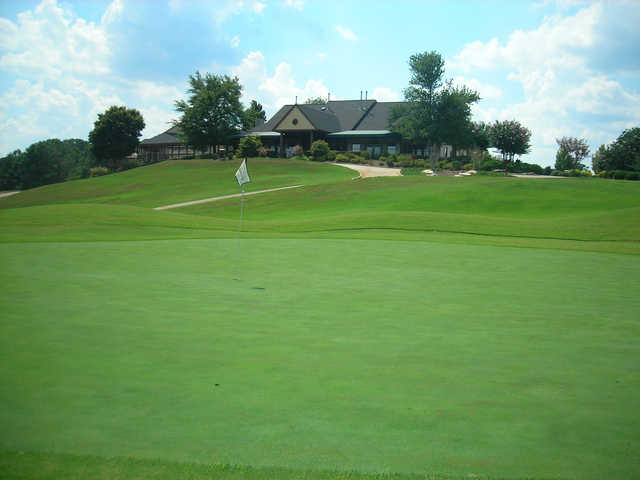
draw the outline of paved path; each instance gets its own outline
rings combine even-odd
[[[342,163],[333,163],[333,164],[354,170],[359,172],[360,174],[358,178],[363,178],[385,176],[401,176],[401,169],[397,168],[379,167],[365,165]]]
[[[536,175],[516,174],[512,173],[511,176],[519,178],[536,178],[534,179],[541,178],[546,178],[544,179],[553,178],[567,178],[569,177],[562,176],[542,175]]]
[[[4,192],[0,193],[0,198],[5,197],[7,197],[21,192],[19,191],[10,191],[8,192]]]
[[[242,193],[236,193],[238,194],[233,194],[215,197],[199,200],[164,206],[159,207],[155,207],[154,210],[164,210],[182,207],[192,205],[211,202],[222,200],[230,198],[239,197],[243,195]],[[293,186],[289,186],[276,188],[257,191],[247,192],[243,194],[246,196],[253,195],[263,193],[281,190],[297,188],[304,186],[302,185],[295,185]]]

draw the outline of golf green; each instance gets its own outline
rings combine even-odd
[[[195,239],[128,242],[8,243],[0,245],[2,320],[0,324],[0,449],[208,463],[368,472],[392,472],[544,478],[633,478],[640,470],[640,348],[640,256],[604,253],[402,241],[301,239]]]

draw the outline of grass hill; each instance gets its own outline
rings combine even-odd
[[[305,188],[247,196],[242,236],[237,238],[239,199],[155,212],[151,207],[237,192],[234,162],[168,162],[115,175],[39,188],[0,200],[0,427],[0,478],[324,478],[328,479],[509,478],[633,478],[640,469],[640,389],[638,337],[640,333],[639,183],[591,179],[437,178],[417,177],[352,180],[354,173],[338,166],[256,159],[250,162],[251,190],[303,183]]]
[[[640,253],[640,184],[599,179],[528,179],[489,177],[460,178],[450,177],[418,177],[382,178],[352,181],[354,172],[342,167],[315,163],[256,159],[249,162],[253,180],[247,187],[248,191],[299,184],[304,188],[247,197],[243,230],[250,237],[379,238],[466,242],[486,244],[569,248],[626,253]],[[153,207],[239,192],[233,176],[238,164],[206,161],[172,161],[108,176],[42,187],[0,200],[0,219],[6,226],[0,233],[0,241],[128,240],[163,238],[205,238],[234,236],[238,226],[239,198],[160,212],[149,210]]]

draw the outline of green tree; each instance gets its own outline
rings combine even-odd
[[[329,147],[327,142],[323,140],[317,140],[312,143],[310,150],[311,155],[313,161],[318,161],[323,162],[328,160],[329,152]]]
[[[606,152],[605,159],[606,170],[615,170],[640,171],[640,127],[636,127],[630,129],[624,130],[622,134],[610,145]]]
[[[472,122],[472,131],[473,145],[482,151],[485,151],[489,146],[488,126],[483,122]]]
[[[246,124],[245,112],[240,101],[242,89],[237,77],[232,78],[226,75],[220,76],[207,73],[203,76],[198,72],[189,76],[189,100],[177,100],[175,104],[176,110],[182,113],[181,119],[173,123],[181,129],[185,142],[196,150],[203,151],[210,147],[229,144],[233,135],[241,131]]]
[[[510,164],[516,154],[525,154],[529,152],[530,146],[531,131],[515,120],[508,120],[503,122],[495,121],[488,129],[491,146],[499,150],[502,154],[505,172],[507,172]]]
[[[556,159],[556,163],[555,168],[558,170],[585,170],[586,166],[581,162],[589,153],[589,148],[585,139],[579,139],[575,137],[563,137],[555,140],[559,147],[559,149]],[[562,151],[566,154],[561,154]]]
[[[265,123],[266,119],[266,114],[264,110],[262,105],[255,100],[252,100],[249,107],[244,111],[245,115],[245,120],[244,129],[249,130],[253,129],[257,124],[259,119],[260,120]]]
[[[569,170],[573,169],[573,160],[567,151],[561,148],[557,151],[555,160],[554,169],[560,171]]]
[[[92,151],[98,163],[115,171],[120,169],[126,156],[134,152],[139,143],[140,135],[146,124],[140,112],[135,109],[129,109],[124,106],[112,106],[103,113],[99,114],[93,129],[89,134],[89,141],[92,146]]]
[[[25,153],[18,149],[8,154],[4,157],[0,158],[0,190],[13,190],[22,189],[22,176],[23,164],[25,157]]]
[[[603,143],[592,157],[592,169],[594,173],[598,173],[606,169],[606,165],[607,147]]]
[[[463,148],[472,146],[474,141],[473,128],[471,120],[471,110],[470,105],[480,99],[478,93],[465,87],[457,88],[452,86],[450,82],[448,86],[440,92],[436,105],[433,126],[434,137],[440,142],[453,146],[453,156],[455,159],[458,148]]]
[[[404,94],[407,104],[395,107],[391,111],[389,119],[389,128],[402,136],[403,140],[419,145],[424,144],[429,145],[433,151],[443,142],[451,144],[455,148],[467,146],[471,143],[470,105],[480,99],[479,95],[466,87],[453,87],[452,82],[444,80],[444,60],[438,52],[433,51],[412,55],[409,60],[411,74],[410,83]],[[435,167],[435,154],[430,156],[432,169]]]
[[[311,97],[305,100],[304,103],[305,104],[326,104],[328,100],[322,97],[318,96],[316,97]]]
[[[406,140],[414,144],[429,144],[433,147],[440,141],[436,134],[434,122],[438,97],[438,90],[444,85],[444,59],[438,52],[433,51],[410,55],[409,64],[411,74],[409,87],[403,92],[408,105],[394,108],[390,116],[392,130],[398,133]],[[431,155],[432,168],[434,168],[435,157]]]
[[[246,157],[257,157],[259,150],[262,146],[262,143],[259,137],[250,135],[242,138],[239,143],[238,149],[236,155],[241,158]]]

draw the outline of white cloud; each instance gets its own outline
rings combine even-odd
[[[387,87],[376,87],[372,93],[371,98],[381,102],[401,101],[401,95]]]
[[[93,23],[79,18],[74,19],[71,14],[58,6],[54,0],[45,0],[32,11],[28,11],[18,14],[18,25],[6,20],[2,22],[2,30],[11,32],[13,39],[9,43],[11,49],[0,57],[0,69],[21,73],[29,72],[47,78],[55,78],[66,72],[89,74],[103,74],[109,71],[109,59],[111,55],[104,30]]]
[[[0,92],[0,156],[17,148],[24,148],[37,141],[49,138],[86,138],[98,115],[112,105],[125,105],[142,111],[147,127],[145,134],[155,134],[167,128],[167,121],[175,116],[174,101],[184,95],[178,88],[151,80],[137,80],[119,77],[110,69],[111,51],[110,38],[105,28],[123,16],[124,4],[119,0],[112,1],[102,16],[103,23],[97,25],[74,16],[73,12],[60,6],[53,0],[44,0],[33,9],[18,14],[16,23],[0,18],[0,72],[11,72],[17,79]]]
[[[122,0],[113,0],[103,15],[101,21],[101,23],[106,25],[115,21],[121,18],[123,13],[124,7]]]
[[[502,90],[496,86],[481,82],[477,79],[473,78],[466,78],[463,76],[455,76],[453,80],[454,85],[461,87],[462,86],[466,86],[476,91],[480,94],[481,99],[496,99],[502,97]]]
[[[262,2],[258,1],[255,1],[251,3],[250,7],[252,12],[259,14],[261,14],[264,9],[266,6],[266,4]]]
[[[247,11],[251,13],[261,14],[267,4],[258,0],[250,0],[245,2],[244,0],[217,0],[212,2],[213,10],[213,16],[215,21],[218,25],[224,22],[230,17]]]
[[[327,54],[322,52],[318,52],[315,56],[321,59],[325,59],[327,56]]]
[[[19,47],[19,42],[17,38],[18,32],[18,28],[15,24],[8,20],[0,17],[0,50],[13,50]]]
[[[237,35],[233,37],[232,38],[230,41],[231,46],[234,48],[238,48],[240,43],[240,39]]]
[[[294,8],[298,10],[303,10],[304,6],[304,0],[285,0],[284,3],[285,6]]]
[[[585,136],[591,142],[602,142],[604,138],[614,139],[622,131],[610,121],[596,120],[597,116],[616,116],[623,125],[640,124],[640,95],[624,88],[620,82],[612,78],[610,68],[606,73],[593,68],[600,58],[602,45],[617,40],[611,38],[611,25],[620,25],[620,19],[615,19],[608,3],[592,2],[572,14],[547,16],[538,28],[526,31],[516,29],[504,43],[495,38],[485,42],[477,41],[468,44],[446,65],[455,71],[481,76],[485,72],[507,71],[506,78],[521,87],[522,100],[506,99],[504,93],[499,89],[459,75],[456,80],[478,90],[483,98],[492,101],[493,107],[487,108],[483,102],[473,107],[474,118],[486,121],[516,119],[532,130],[533,151],[528,160],[552,165],[556,149],[555,138],[563,136]],[[633,17],[637,12],[628,11],[627,16]],[[594,128],[595,122],[601,122],[599,128]],[[597,130],[598,135],[586,136]],[[592,143],[592,150],[597,146]]]
[[[340,25],[336,25],[335,29],[343,38],[350,41],[354,41],[358,39],[358,38],[354,32],[350,29],[346,27],[344,27]]]
[[[294,77],[291,65],[286,62],[279,63],[270,77],[268,73],[264,56],[259,50],[248,54],[239,65],[231,69],[231,73],[237,76],[244,87],[243,102],[247,103],[253,99],[257,99],[271,115],[283,105],[294,103],[297,95],[299,104],[308,98],[321,96],[326,97],[329,91],[322,79],[308,79],[302,88],[298,86]]]

